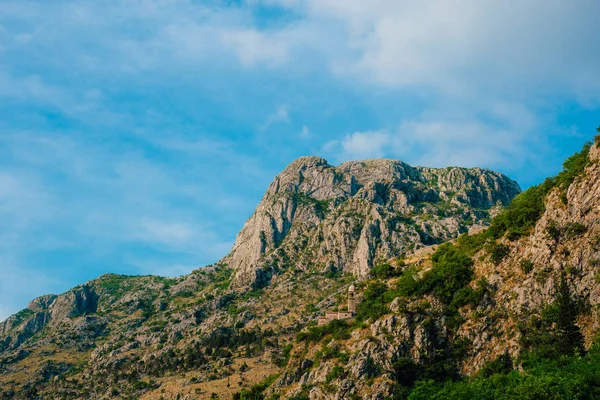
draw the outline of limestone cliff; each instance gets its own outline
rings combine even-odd
[[[346,162],[337,167],[329,165],[326,160],[318,157],[302,157],[292,163],[273,180],[252,216],[248,220],[239,234],[230,255],[222,261],[235,270],[234,286],[256,285],[261,286],[270,280],[272,275],[290,266],[289,254],[294,254],[293,266],[305,270],[314,266],[319,270],[344,271],[365,278],[376,261],[396,257],[424,246],[442,242],[467,231],[472,226],[486,223],[493,207],[507,205],[520,191],[518,184],[500,173],[478,168],[454,168],[436,169],[410,166],[400,161],[385,159]]]

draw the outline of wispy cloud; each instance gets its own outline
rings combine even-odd
[[[312,136],[312,134],[309,128],[305,125],[304,125],[298,135],[301,139],[310,139]]]
[[[284,105],[276,107],[278,108],[273,113],[269,115],[264,123],[260,128],[260,130],[266,130],[274,124],[282,123],[286,123],[290,121],[289,113],[288,111],[288,107]]]

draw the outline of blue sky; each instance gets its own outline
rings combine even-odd
[[[290,0],[203,1],[183,0],[1,0],[0,5],[0,297],[0,320],[21,308],[36,295],[59,292],[104,273],[179,275],[218,260],[228,252],[238,232],[276,173],[299,155],[321,155],[336,165],[348,159],[390,157],[425,166],[482,166],[502,171],[527,187],[558,171],[563,160],[590,139],[600,122],[600,3],[594,0],[577,0],[572,2],[443,0],[436,1]]]

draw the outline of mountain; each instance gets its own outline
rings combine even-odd
[[[233,284],[239,288],[251,284],[258,288],[267,283],[272,275],[288,264],[286,257],[293,254],[295,267],[305,270],[315,267],[320,271],[336,271],[352,273],[359,278],[367,277],[375,261],[400,256],[408,251],[447,240],[467,231],[475,225],[485,223],[494,207],[507,205],[521,190],[517,183],[498,173],[489,170],[456,168],[436,169],[410,166],[397,160],[381,159],[347,162],[337,167],[329,165],[326,160],[316,157],[302,157],[292,163],[274,179],[257,208],[238,235],[232,252],[221,261],[235,270]]]
[[[368,160],[332,166],[319,157],[303,157],[293,162],[273,180],[257,208],[239,234],[231,253],[219,262],[178,278],[106,274],[60,295],[49,295],[33,300],[28,307],[0,324],[0,398],[5,399],[206,399],[308,399],[547,398],[593,398],[600,393],[600,353],[594,345],[598,331],[600,246],[600,150],[597,143],[568,159],[562,173],[520,194],[519,185],[499,173],[482,169],[412,167],[396,160]],[[356,314],[346,320],[346,297],[351,284],[356,292]],[[316,322],[326,311],[333,321]]]

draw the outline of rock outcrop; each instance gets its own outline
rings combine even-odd
[[[313,266],[321,270],[328,269],[349,272],[360,278],[366,277],[376,260],[400,256],[418,248],[447,240],[467,231],[473,225],[486,223],[492,208],[507,205],[520,191],[519,185],[500,173],[478,168],[454,168],[436,169],[410,166],[400,161],[385,159],[346,162],[337,167],[329,165],[326,160],[318,157],[302,157],[292,163],[273,180],[254,213],[248,220],[239,234],[231,253],[222,261],[235,270],[234,286],[261,286],[268,282],[273,274],[291,266],[306,270]],[[295,253],[297,259],[291,263],[285,255]],[[299,258],[298,249],[305,249]]]

